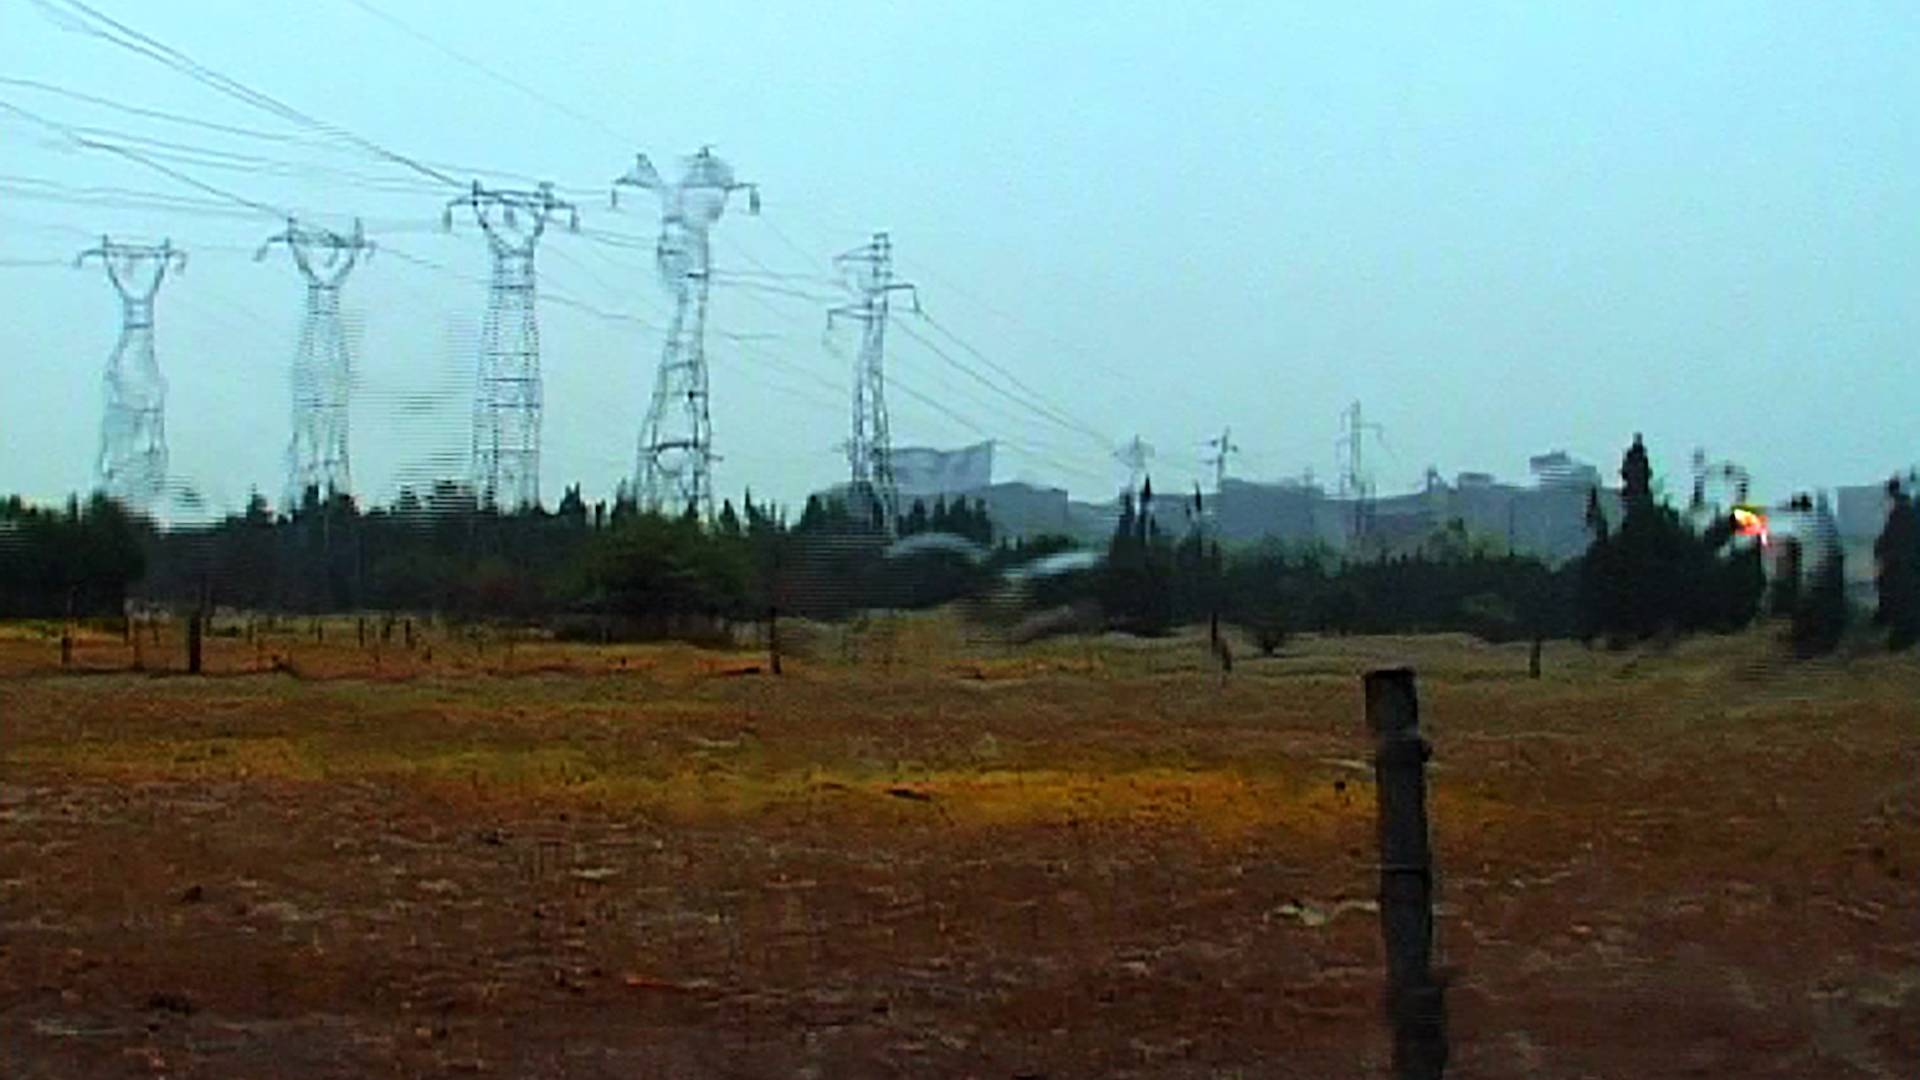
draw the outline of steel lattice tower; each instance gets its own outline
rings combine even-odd
[[[836,316],[861,322],[862,339],[853,379],[851,436],[847,445],[850,469],[850,491],[853,498],[865,501],[889,535],[894,531],[898,509],[898,493],[893,470],[884,376],[885,334],[892,291],[912,292],[916,312],[920,306],[914,285],[893,279],[891,245],[888,234],[880,231],[867,245],[836,257],[836,266],[848,274],[850,287],[858,294],[855,302],[830,309],[827,329],[832,330]]]
[[[307,285],[305,312],[291,374],[291,436],[287,452],[287,505],[298,506],[309,490],[316,490],[322,501],[351,492],[349,453],[349,399],[352,377],[351,359],[340,315],[340,289],[362,256],[370,256],[375,246],[366,240],[359,220],[348,236],[321,228],[303,228],[290,218],[285,230],[266,239],[255,253],[256,262],[265,258],[274,244],[284,244]]]
[[[704,350],[704,330],[709,294],[709,233],[721,216],[732,191],[747,189],[750,213],[759,213],[759,195],[756,185],[736,181],[732,168],[706,148],[686,159],[681,179],[669,185],[661,178],[645,154],[638,154],[632,170],[614,181],[613,196],[616,205],[621,185],[655,191],[661,202],[661,230],[656,250],[658,271],[674,305],[649,407],[638,439],[635,483],[639,500],[645,508],[695,512],[704,519],[712,517],[712,463],[718,459],[712,447],[709,377]]]
[[[469,209],[487,237],[493,258],[488,306],[483,326],[474,404],[471,457],[472,484],[480,505],[512,510],[539,505],[539,466],[542,395],[536,298],[535,253],[549,222],[564,211],[573,230],[579,227],[576,207],[555,196],[548,182],[531,191],[489,189],[475,182],[471,192],[448,202],[442,223],[450,229],[455,207]]]
[[[101,490],[139,512],[150,512],[166,484],[168,457],[164,417],[167,384],[158,367],[154,339],[154,301],[169,270],[185,268],[186,254],[165,241],[157,245],[122,244],[103,236],[99,246],[79,253],[75,267],[94,257],[99,258],[122,302],[122,329],[104,375],[105,405],[96,473]]]

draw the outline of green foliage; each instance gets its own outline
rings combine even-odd
[[[1875,543],[1877,605],[1874,622],[1886,630],[1889,648],[1904,650],[1920,641],[1920,510],[1916,510],[1912,497],[1896,478],[1887,484],[1891,503],[1887,519]]]
[[[1203,622],[1215,615],[1250,632],[1263,651],[1279,649],[1291,634],[1304,630],[1332,633],[1465,631],[1495,640],[1570,633],[1570,577],[1532,559],[1490,554],[1458,528],[1440,530],[1441,543],[1426,545],[1415,555],[1340,563],[1321,546],[1291,547],[1273,540],[1230,554],[1196,528],[1176,543],[1167,539],[1151,519],[1150,492],[1143,489],[1141,508],[1126,499],[1108,548],[1108,560],[1092,586],[1111,626],[1134,633],[1160,634],[1175,625]]]
[[[1845,593],[1843,555],[1836,543],[1817,563],[1791,621],[1791,639],[1797,654],[1804,657],[1831,653],[1841,641],[1849,621],[1849,609]]]
[[[1756,613],[1763,583],[1757,550],[1728,550],[1733,534],[1730,523],[1719,523],[1704,534],[1695,534],[1672,507],[1658,500],[1653,490],[1651,462],[1639,435],[1623,456],[1621,471],[1624,514],[1617,530],[1611,529],[1601,513],[1596,492],[1590,495],[1587,520],[1594,537],[1577,570],[1578,627],[1582,638],[1605,637],[1614,642],[1643,640],[1663,632],[1731,631],[1747,624]]]
[[[121,615],[130,586],[145,575],[151,526],[105,496],[96,494],[84,505],[72,498],[61,511],[28,506],[15,496],[0,504],[0,615],[35,617]]]

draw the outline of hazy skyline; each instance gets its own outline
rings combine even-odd
[[[145,6],[105,0],[96,7],[232,78],[361,137],[424,161],[486,167],[489,183],[548,177],[579,204],[587,234],[551,233],[541,250],[546,503],[575,481],[599,498],[630,473],[668,304],[652,267],[653,206],[604,194],[640,150],[663,166],[708,143],[765,195],[759,220],[738,201],[715,230],[716,289],[710,322],[718,489],[794,499],[843,477],[850,358],[822,349],[829,259],[884,228],[936,324],[901,315],[889,357],[895,442],[915,446],[1002,440],[1000,474],[1108,497],[1126,474],[1107,454],[1136,431],[1157,447],[1156,487],[1207,478],[1202,441],[1229,424],[1244,452],[1229,471],[1252,480],[1333,471],[1339,411],[1356,398],[1387,433],[1371,457],[1382,493],[1411,489],[1428,464],[1523,479],[1527,456],[1562,447],[1612,473],[1635,430],[1679,493],[1694,445],[1749,466],[1760,494],[1877,480],[1920,459],[1916,206],[1920,208],[1920,9],[1839,5],[1504,6],[1417,11],[1395,5],[687,5],[640,13],[622,4],[444,6],[396,1]],[[90,486],[101,412],[100,373],[119,329],[116,301],[99,272],[58,265],[102,234],[174,240],[192,260],[158,300],[173,472],[225,510],[282,487],[290,363],[303,295],[284,258],[255,264],[252,248],[284,224],[0,110],[0,351],[0,489],[48,499]],[[205,183],[334,225],[360,214],[381,251],[346,284],[345,307],[361,319],[352,451],[359,495],[383,503],[402,481],[465,473],[475,328],[484,308],[487,251],[469,222],[440,233],[440,209],[456,190],[223,97],[147,59],[60,26],[29,0],[0,0],[0,72],[261,134],[195,129],[0,81],[0,101],[143,151]],[[1018,375],[1074,426],[1021,409],[930,351],[915,333],[1004,385],[943,328]],[[532,90],[512,87],[375,15],[384,12]],[[138,207],[126,190],[180,197]]]

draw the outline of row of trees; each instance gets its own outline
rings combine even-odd
[[[117,614],[123,609],[130,587],[146,574],[149,530],[107,497],[96,495],[84,504],[73,498],[61,509],[32,507],[15,495],[0,504],[0,615],[47,618],[98,613]]]
[[[1092,576],[1092,589],[1113,624],[1135,632],[1155,633],[1179,624],[1217,618],[1249,628],[1262,643],[1276,644],[1295,630],[1344,633],[1464,631],[1494,640],[1565,635],[1573,628],[1565,605],[1571,590],[1569,574],[1529,557],[1494,554],[1472,543],[1460,521],[1449,522],[1413,551],[1399,556],[1343,562],[1322,546],[1291,547],[1273,541],[1230,552],[1193,523],[1177,539],[1158,523],[1150,480],[1136,499],[1125,499],[1102,569]],[[1188,522],[1203,522],[1205,514],[1195,513]]]
[[[49,511],[9,500],[0,509],[0,615],[118,613],[130,595],[177,606],[208,604],[296,612],[364,610],[433,611],[464,617],[598,621],[629,632],[684,633],[689,624],[761,617],[771,610],[830,618],[864,607],[922,607],[980,593],[1006,570],[1073,546],[1064,537],[996,543],[985,506],[975,500],[916,502],[896,519],[895,537],[935,534],[910,557],[882,558],[893,538],[839,497],[811,497],[796,521],[768,503],[726,501],[712,523],[644,511],[627,498],[589,506],[573,486],[554,509],[496,513],[453,484],[364,512],[349,499],[309,496],[288,514],[275,514],[261,498],[212,528],[159,532],[103,497]],[[1572,636],[1623,643],[1667,633],[1725,632],[1747,625],[1765,608],[1790,620],[1796,645],[1808,653],[1832,648],[1848,624],[1838,544],[1804,555],[1796,542],[1785,547],[1770,598],[1759,545],[1737,542],[1731,519],[1696,530],[1654,494],[1649,452],[1637,436],[1622,458],[1622,518],[1609,523],[1596,496],[1588,504],[1592,542],[1584,557],[1556,569],[1530,557],[1496,554],[1452,521],[1400,556],[1342,561],[1329,549],[1267,543],[1229,550],[1208,532],[1199,501],[1157,514],[1151,483],[1126,501],[1099,566],[1039,581],[1028,593],[1035,604],[1094,603],[1111,627],[1147,634],[1210,618],[1241,624],[1271,644],[1298,630],[1344,633],[1464,631],[1493,640]],[[1920,514],[1897,481],[1889,487],[1892,508],[1876,549],[1880,603],[1874,617],[1897,648],[1920,640]]]

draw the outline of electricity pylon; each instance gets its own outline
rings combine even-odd
[[[826,326],[830,334],[838,317],[861,323],[861,346],[853,377],[851,432],[847,447],[850,470],[850,499],[862,502],[888,535],[895,531],[898,511],[898,491],[892,463],[889,422],[885,398],[885,334],[890,308],[890,294],[899,290],[911,293],[916,314],[920,309],[917,288],[911,283],[893,280],[890,235],[878,231],[866,245],[835,257],[835,266],[847,274],[855,301],[829,309]]]
[[[99,258],[122,302],[122,329],[104,374],[105,406],[95,473],[101,490],[141,513],[150,512],[166,483],[168,459],[164,417],[167,384],[158,367],[154,339],[154,299],[169,270],[184,269],[187,255],[165,239],[159,245],[120,244],[103,235],[100,246],[78,253],[73,264],[78,267],[90,258]]]
[[[670,184],[663,180],[645,154],[638,154],[633,168],[613,182],[612,197],[616,207],[621,186],[654,191],[661,203],[661,230],[656,249],[657,269],[674,305],[649,407],[638,439],[635,483],[640,503],[649,509],[696,513],[704,520],[712,517],[712,463],[718,459],[712,447],[709,376],[704,351],[704,328],[708,303],[710,262],[709,233],[724,211],[731,192],[747,189],[750,213],[759,213],[758,186],[737,181],[730,166],[705,147],[685,160],[681,179]]]
[[[451,230],[454,208],[468,208],[488,239],[493,259],[487,311],[482,332],[474,406],[471,454],[472,483],[480,505],[512,510],[539,505],[539,466],[542,395],[535,283],[535,251],[550,221],[565,212],[571,229],[578,231],[578,208],[554,195],[551,183],[542,183],[534,190],[485,189],[477,180],[469,193],[450,200],[443,213],[443,226]]]
[[[1241,448],[1230,440],[1231,427],[1225,427],[1219,437],[1207,440],[1205,444],[1213,450],[1213,454],[1202,461],[1214,467],[1216,483],[1215,489],[1217,494],[1223,487],[1229,456],[1240,452]]]
[[[275,244],[284,244],[307,286],[305,311],[291,374],[291,436],[286,454],[288,506],[297,507],[310,489],[323,501],[351,493],[349,450],[349,400],[353,369],[340,313],[340,290],[346,278],[363,257],[370,257],[374,249],[357,218],[349,235],[322,228],[303,227],[290,218],[284,230],[267,238],[254,254],[257,262],[265,259]]]
[[[1141,480],[1154,453],[1153,447],[1136,434],[1131,440],[1115,451],[1114,458],[1129,469],[1129,477],[1127,491],[1131,494],[1139,489]]]
[[[1371,475],[1364,466],[1364,436],[1370,430],[1378,438],[1382,436],[1383,428],[1380,424],[1364,422],[1360,401],[1355,400],[1342,414],[1342,434],[1336,445],[1336,457],[1344,453],[1339,480],[1339,494],[1354,499],[1354,537],[1366,536],[1371,530],[1374,488]]]

